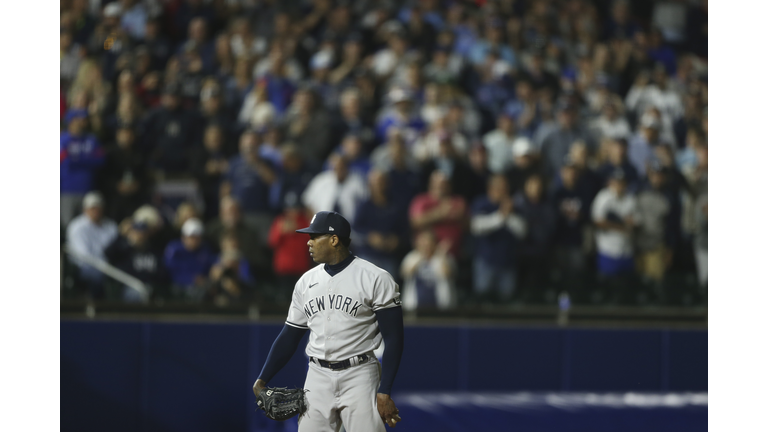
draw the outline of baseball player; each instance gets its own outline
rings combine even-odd
[[[339,431],[342,423],[347,431],[385,431],[384,422],[393,428],[400,419],[399,412],[390,396],[391,388],[400,362],[403,346],[403,323],[399,287],[389,273],[367,261],[352,255],[349,250],[351,228],[349,222],[337,212],[322,211],[315,214],[309,227],[295,231],[309,234],[308,248],[314,261],[321,264],[306,272],[296,284],[293,292],[292,301],[284,327],[274,342],[259,377],[254,384],[253,390],[257,397],[271,379],[291,358],[306,331],[311,330],[306,352],[310,360],[305,383],[307,411],[299,417],[299,432]],[[383,341],[385,345],[381,366],[373,353]]]

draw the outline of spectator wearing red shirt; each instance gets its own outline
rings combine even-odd
[[[306,235],[294,232],[295,230],[309,225],[310,221],[304,210],[301,206],[297,195],[290,191],[285,198],[283,212],[274,218],[269,233],[268,239],[269,245],[273,250],[273,270],[277,280],[278,291],[274,294],[277,302],[288,301],[294,286],[303,273],[310,269],[310,263]]]
[[[448,178],[441,171],[434,171],[430,177],[428,191],[415,197],[410,206],[409,213],[411,225],[415,233],[425,229],[433,229],[438,243],[446,241],[451,244],[449,251],[455,258],[460,250],[462,237],[466,228],[467,208],[464,198],[458,195],[452,195]]]

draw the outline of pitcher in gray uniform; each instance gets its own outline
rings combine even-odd
[[[290,360],[306,331],[311,331],[305,352],[310,360],[305,386],[308,409],[299,419],[299,432],[339,431],[341,425],[352,431],[385,431],[385,423],[393,428],[401,419],[390,395],[392,386],[401,359],[404,332],[399,287],[389,273],[369,262],[351,254],[349,250],[351,229],[348,221],[338,213],[323,211],[314,215],[309,227],[296,231],[309,234],[308,248],[314,261],[322,264],[306,272],[296,284],[293,292],[292,301],[284,327],[274,343],[253,389],[257,396],[275,374]],[[373,353],[384,341],[385,346],[381,365]]]

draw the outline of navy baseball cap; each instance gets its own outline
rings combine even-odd
[[[350,238],[351,230],[350,224],[343,216],[336,212],[330,211],[321,211],[316,213],[312,219],[309,227],[297,230],[295,231],[298,233],[317,234],[334,234],[341,238]]]

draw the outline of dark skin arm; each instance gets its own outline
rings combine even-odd
[[[391,427],[395,427],[398,422],[401,421],[398,410],[389,394],[377,393],[377,408],[382,419],[385,423]]]

